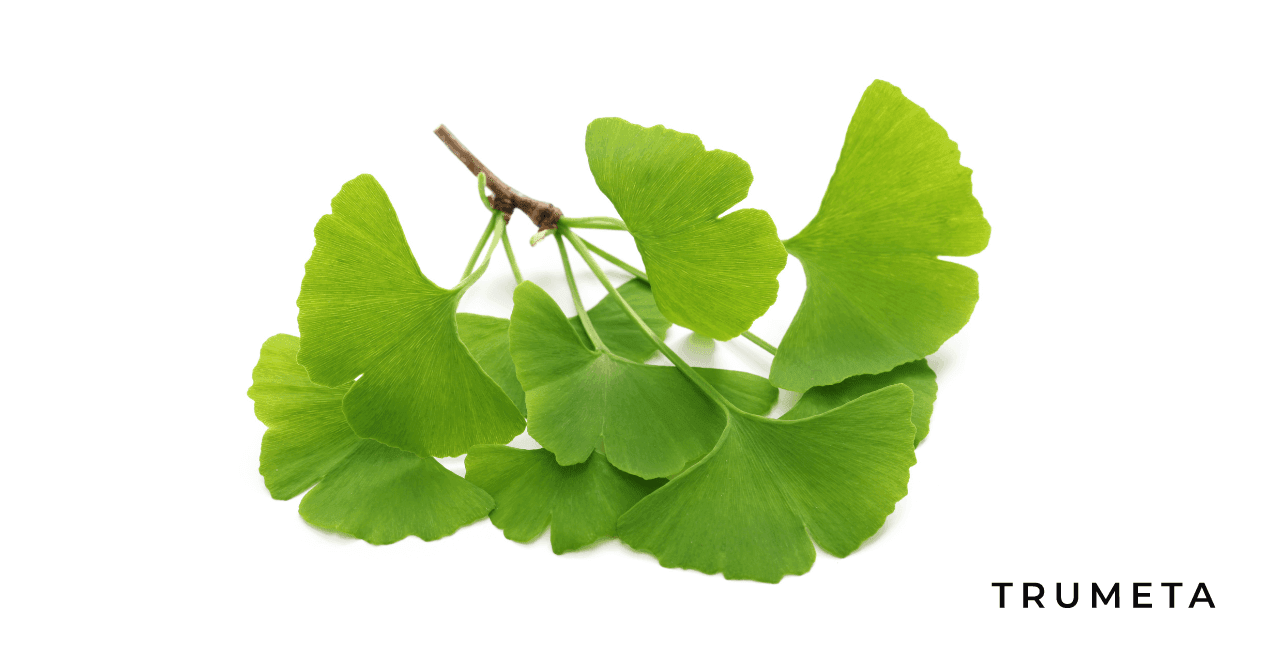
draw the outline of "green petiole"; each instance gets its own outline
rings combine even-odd
[[[544,229],[535,233],[530,239],[530,245],[533,247],[537,245],[542,239],[553,233],[553,229]]]
[[[502,239],[502,243],[515,279],[516,284],[520,285],[523,280],[523,278],[516,260],[513,249],[505,228],[505,232]],[[506,228],[506,223],[503,224]]]
[[[484,172],[479,172],[478,177],[478,186],[479,196],[485,208],[490,212],[494,212],[495,210],[487,196],[486,191],[486,176]]]
[[[465,289],[473,284],[482,276],[489,265],[490,259],[495,248],[505,236],[504,232],[506,224],[502,221],[503,213],[497,210],[493,212],[491,218],[479,244],[471,258],[463,279],[455,288],[455,290]],[[481,264],[474,270],[473,265],[483,246],[487,246],[486,252]],[[486,242],[494,230],[496,238],[488,246]]]
[[[626,224],[620,219],[604,216],[577,218],[562,217],[557,221],[561,227],[615,230],[627,230]],[[649,279],[646,273],[572,233],[570,241],[578,247],[580,243],[590,251],[602,257],[615,266],[648,283]],[[576,302],[576,309],[583,313],[580,320],[586,322],[586,312],[579,301],[575,283],[561,239],[558,234],[558,240],[567,274]],[[469,275],[481,251],[493,230],[494,217],[477,245],[465,270],[465,278]],[[507,235],[503,234],[501,239],[517,284],[523,280]],[[777,348],[749,331],[745,331],[741,335],[772,355],[777,353]],[[486,178],[483,172],[478,174],[478,186],[480,199],[488,211],[495,212],[486,195]],[[531,241],[532,246],[549,233],[545,230],[538,233]],[[589,331],[595,345],[599,341],[588,321],[584,326]]]
[[[617,257],[601,249],[584,239],[580,239],[591,251],[605,259],[612,264],[624,270],[634,276],[648,283],[649,281],[647,274],[639,269],[623,261]]]
[[[627,231],[627,226],[621,219],[603,216],[592,216],[594,217],[573,218],[563,217],[558,220],[558,224],[568,226],[574,228],[582,228]]]
[[[491,235],[495,227],[497,217],[493,214],[481,237],[480,241],[474,249],[465,268],[462,279],[466,279],[473,271],[476,264],[477,260]]]
[[[617,267],[648,283],[649,279],[646,273],[627,263],[615,256],[601,249],[584,239],[578,239],[590,250]],[[777,348],[749,331],[742,333],[744,337],[771,354],[777,354]]]
[[[741,335],[772,355],[776,355],[777,351],[778,351],[776,347],[760,338],[749,331],[745,331]]]
[[[555,235],[561,256],[564,270],[574,304],[581,322],[594,346],[598,351],[610,352],[593,326],[586,308],[584,307],[569,260],[567,250],[559,232]]]
[[[699,375],[696,371],[665,344],[663,340],[652,331],[612,284],[594,258],[591,251],[577,235],[568,227],[558,227],[558,236],[565,235],[610,295],[614,297],[630,318],[671,362],[711,399],[727,411],[742,412],[730,402],[714,387]]]

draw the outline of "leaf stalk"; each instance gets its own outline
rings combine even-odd
[[[486,252],[481,264],[474,270],[466,275],[456,287],[454,291],[463,291],[473,285],[484,273],[489,265],[494,250],[504,237],[504,232],[506,225],[502,220],[503,212],[496,210],[492,214],[488,229],[488,233],[483,235],[483,242],[479,246],[479,251],[486,240],[490,229],[495,230],[495,238],[486,248]]]
[[[462,279],[467,278],[472,273],[474,268],[483,248],[485,247],[494,229],[496,217],[493,213],[477,245],[472,252],[464,271]],[[492,209],[492,213],[499,212]]]
[[[585,239],[578,238],[589,250],[605,259],[610,263],[639,279],[649,283],[648,274],[596,246]],[[772,355],[776,355],[778,348],[747,330],[741,335]]]
[[[751,331],[744,331],[741,335],[772,355],[776,355],[777,351],[778,351],[776,347],[752,333]]]
[[[563,217],[558,220],[558,224],[569,226],[573,228],[582,228],[627,231],[626,225],[621,219],[603,216],[596,216],[592,217],[574,218]]]
[[[593,256],[591,251],[577,235],[568,227],[558,227],[558,236],[564,235],[571,243],[610,295],[614,297],[630,318],[656,346],[678,369],[710,398],[727,411],[742,412],[673,351],[661,338],[654,333],[617,290],[605,275]]]
[[[502,243],[515,279],[515,283],[519,285],[524,281],[521,273],[505,227],[505,231],[502,239]]]
[[[561,235],[562,227],[558,227],[558,231],[555,235],[557,244],[560,252],[564,270],[574,304],[581,322],[594,347],[598,350],[606,352],[610,351],[594,328],[589,315],[582,301],[570,263],[567,251]]]

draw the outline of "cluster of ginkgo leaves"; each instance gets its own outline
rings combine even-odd
[[[794,237],[782,242],[768,213],[757,209],[729,210],[745,199],[753,178],[748,164],[733,153],[706,150],[697,136],[609,117],[587,126],[586,155],[597,184],[620,218],[560,218],[554,235],[578,315],[571,317],[538,285],[522,279],[505,230],[506,218],[486,198],[484,173],[478,183],[490,220],[459,284],[447,290],[428,279],[416,263],[390,200],[375,179],[365,174],[346,183],[318,223],[298,302],[300,337],[279,334],[265,341],[249,393],[265,425],[259,469],[273,498],[289,499],[306,491],[299,512],[309,523],[381,545],[413,535],[429,542],[487,516],[509,539],[528,543],[549,529],[553,551],[562,554],[613,536],[669,566],[768,582],[810,570],[818,547],[843,558],[878,530],[906,492],[917,445],[926,435],[938,387],[925,358],[967,323],[979,295],[976,272],[937,257],[974,255],[986,246],[990,232],[955,143],[927,113],[890,84],[878,80],[866,90],[853,116],[834,172],[816,217]],[[672,323],[721,341],[744,335],[775,355],[770,376],[690,366],[663,342]],[[497,246],[503,245],[517,280],[510,319],[456,312],[463,294],[483,275]],[[806,294],[780,345],[774,348],[747,330],[774,302],[788,253],[799,259],[807,278]],[[574,229],[618,229],[632,234],[646,267],[642,273],[579,237]],[[570,245],[609,294],[586,309],[570,269]],[[777,387],[803,393],[779,419],[766,418],[778,398]],[[634,274],[616,288],[598,265],[597,255]],[[465,455],[466,476],[458,476],[435,458]],[[525,430],[542,449],[505,446]],[[673,365],[646,364],[659,352]]]

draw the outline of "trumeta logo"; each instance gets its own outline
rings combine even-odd
[[[1130,608],[1143,609],[1154,608],[1156,601],[1159,608],[1178,608],[1177,589],[1184,587],[1183,583],[1176,582],[1155,584],[1138,582],[1130,584]],[[1091,609],[1100,605],[1121,608],[1121,596],[1120,583],[1116,582],[1103,591],[1099,583],[1091,583],[1090,590]],[[1045,586],[1036,582],[1022,582],[1021,587],[1022,608],[1045,608]],[[1080,604],[1080,583],[1074,582],[1067,591],[1063,583],[1055,583],[1054,607],[1073,608]],[[1201,607],[1201,603],[1214,610],[1215,605],[1205,583],[1198,582],[1188,603],[1188,608]],[[995,582],[990,585],[998,590],[998,608],[1006,608],[1009,600],[1009,589],[1016,584],[1011,582]],[[1185,597],[1179,596],[1179,604],[1183,606]]]

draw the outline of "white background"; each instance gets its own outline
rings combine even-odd
[[[703,4],[673,3],[350,5],[7,3],[0,13],[0,186],[5,385],[0,660],[9,663],[747,663],[1268,662],[1269,484],[1269,18],[1256,3],[867,6],[792,2]],[[667,569],[617,543],[555,557],[546,540],[516,545],[484,520],[444,540],[375,547],[308,528],[291,502],[271,501],[256,470],[261,426],[245,393],[263,339],[296,329],[295,301],[316,222],[344,181],[372,172],[391,195],[422,268],[442,285],[454,284],[485,220],[470,176],[430,132],[442,121],[511,185],[577,216],[614,214],[591,180],[582,146],[586,123],[607,114],[690,132],[749,161],[756,179],[745,205],[769,210],[786,239],[814,216],[859,95],[875,77],[897,84],[958,140],[994,235],[985,253],[965,261],[981,273],[981,300],[970,324],[935,356],[941,394],[906,497],[879,536],[843,561],[822,554],[811,572],[773,586]],[[769,357],[745,341],[706,343],[674,328],[672,345],[695,362],[766,373]],[[1217,609],[1168,609],[1157,586],[1151,611],[1130,609],[1131,582],[1207,582]],[[528,248],[531,225],[519,214],[510,229],[526,273],[570,308],[552,244]],[[461,309],[505,316],[511,310],[511,274],[500,255]],[[776,344],[804,291],[795,259],[781,276],[780,302],[754,328]],[[1123,609],[1088,607],[1089,583],[1123,583]],[[1055,608],[1053,586],[1078,581],[1085,591],[1077,609]],[[1023,581],[1047,584],[1046,610],[1020,610]],[[590,232],[592,240],[636,259],[614,232]],[[1017,582],[1001,611],[991,581]],[[582,280],[589,302],[603,293],[591,278]]]

